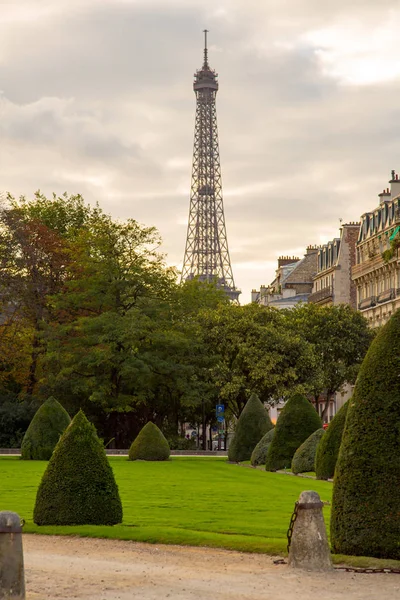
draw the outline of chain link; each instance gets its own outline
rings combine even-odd
[[[362,568],[339,566],[333,566],[334,570],[338,571],[355,573],[362,574],[400,574],[400,569],[392,568],[382,568],[378,569],[370,568]],[[272,562],[276,565],[287,565],[288,563],[283,559],[277,559]]]
[[[287,547],[287,552],[289,553],[293,531],[295,521],[296,521],[298,513],[298,507],[299,503],[300,502],[296,501],[294,507],[293,513],[292,513],[290,521],[288,530],[287,531],[287,538],[288,542]]]
[[[338,571],[366,574],[377,574],[381,573],[388,574],[400,574],[400,569],[394,568],[368,568],[344,567],[338,566],[333,568]]]

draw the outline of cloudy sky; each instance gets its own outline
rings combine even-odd
[[[98,201],[105,210],[120,218],[132,217],[144,224],[158,226],[170,264],[180,265],[183,258],[188,213],[195,106],[192,75],[202,62],[202,29],[209,28],[209,63],[220,74],[217,107],[225,209],[229,244],[236,285],[243,290],[242,302],[250,301],[250,290],[272,281],[278,255],[301,255],[307,245],[324,243],[338,234],[339,220],[354,221],[377,204],[377,195],[387,184],[391,169],[400,169],[400,46],[398,42],[399,0],[215,0],[0,0],[0,189],[30,196],[37,188],[46,193],[79,192],[90,202]]]

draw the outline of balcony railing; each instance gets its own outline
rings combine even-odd
[[[400,297],[400,288],[391,288],[379,293],[378,296],[372,296],[362,300],[359,302],[358,307],[359,310],[364,310],[371,307],[376,306],[376,304],[380,304],[394,299]]]
[[[332,286],[328,286],[318,291],[311,294],[308,298],[308,302],[314,303],[318,303],[323,301],[329,299],[333,298],[333,290]]]
[[[396,290],[393,288],[386,290],[378,294],[377,299],[377,303],[381,303],[394,299],[396,296]]]
[[[359,310],[364,310],[368,308],[372,307],[376,305],[377,300],[376,296],[371,296],[369,297],[364,299],[359,302],[358,306]]]

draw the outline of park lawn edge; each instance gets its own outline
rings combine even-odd
[[[110,539],[154,544],[205,547],[251,553],[258,553],[270,555],[284,555],[286,542],[284,540],[259,536],[225,533],[218,533],[188,529],[184,529],[169,527],[159,527],[126,525],[104,526],[37,526],[32,523],[26,523],[24,527],[24,533],[38,535],[83,537],[87,538]]]
[[[286,545],[281,540],[277,539],[235,534],[222,534],[191,530],[184,530],[172,528],[122,526],[85,526],[51,527],[26,524],[23,530],[25,534],[83,538],[109,539],[170,546],[170,545],[208,548],[247,553],[264,554],[270,556],[282,556],[287,557]],[[356,568],[387,569],[400,569],[400,561],[388,559],[380,559],[372,557],[352,556],[331,554],[333,565]]]

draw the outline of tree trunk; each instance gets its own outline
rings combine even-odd
[[[327,391],[327,395],[324,407],[322,412],[321,417],[322,422],[324,422],[325,419],[329,408],[330,402],[333,398],[333,396],[334,392]]]
[[[205,406],[205,402],[203,398],[202,403],[202,449],[206,451],[206,446],[207,442],[206,437],[206,421]]]
[[[32,396],[34,391],[35,386],[37,382],[37,367],[38,359],[40,352],[40,343],[38,333],[38,329],[34,335],[32,343],[31,362],[28,375],[26,391],[27,395]]]
[[[320,398],[320,394],[314,394],[314,398],[315,408],[318,415],[319,415]]]

